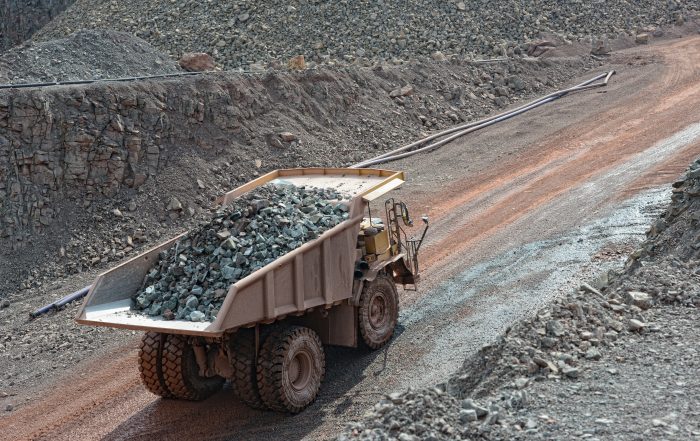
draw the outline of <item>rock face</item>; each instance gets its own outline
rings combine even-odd
[[[40,38],[46,39],[64,36],[79,29],[106,27],[131,33],[145,39],[163,51],[177,57],[186,52],[208,52],[227,69],[275,60],[285,61],[302,54],[309,63],[330,61],[351,62],[358,59],[374,59],[411,58],[417,55],[429,56],[437,51],[445,55],[475,53],[493,55],[517,54],[524,49],[519,45],[535,39],[543,31],[569,40],[588,39],[592,36],[612,36],[646,26],[675,23],[697,8],[697,2],[643,0],[637,1],[613,0],[598,2],[548,0],[533,2],[511,0],[498,2],[413,0],[398,2],[308,1],[291,4],[281,0],[201,3],[181,0],[170,0],[105,2],[94,0],[78,0],[70,9],[41,32]]]
[[[72,4],[75,0],[4,0],[0,5],[0,52],[1,52],[24,41],[29,38],[38,30]]]
[[[526,94],[538,93],[569,78],[570,67],[518,61],[504,65],[473,66],[467,63],[438,66],[420,63],[400,67],[384,66],[371,70],[355,68],[340,72],[328,69],[288,73],[269,72],[259,76],[224,73],[157,81],[0,91],[0,240],[6,239],[5,247],[9,252],[50,228],[56,218],[90,206],[90,201],[98,201],[128,192],[137,192],[147,187],[166,169],[179,165],[188,170],[187,183],[206,175],[189,176],[193,164],[200,173],[211,173],[212,161],[222,168],[214,172],[226,177],[224,186],[209,191],[225,191],[238,182],[230,177],[253,172],[254,167],[277,168],[293,166],[337,166],[354,163],[387,148],[419,136],[423,126],[440,128],[481,115],[496,108],[495,88],[513,89],[500,102],[509,103]],[[172,194],[165,193],[158,210],[164,210]],[[407,95],[391,99],[388,93],[397,88]],[[169,213],[187,213],[188,205]],[[128,211],[126,205],[118,207],[124,215]],[[387,107],[395,116],[387,120]],[[268,146],[268,139],[277,145]]]
[[[333,190],[268,184],[245,195],[217,212],[211,221],[190,232],[169,249],[161,253],[159,261],[145,278],[144,289],[134,295],[133,308],[154,316],[162,315],[165,319],[181,319],[195,321],[214,320],[231,285],[307,242],[318,237],[325,231],[348,219],[347,206],[339,201],[347,198]]]

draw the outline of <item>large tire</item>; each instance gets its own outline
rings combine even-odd
[[[257,370],[255,340],[255,331],[252,329],[240,329],[233,337],[229,345],[230,351],[230,360],[234,371],[234,375],[232,379],[232,386],[237,397],[243,402],[249,406],[256,409],[267,409],[260,395],[257,382]]]
[[[361,294],[358,315],[359,328],[361,336],[366,345],[373,349],[377,349],[383,346],[391,339],[398,320],[399,305],[398,300],[398,295],[395,284],[387,275],[379,274],[375,280],[366,283]]]
[[[162,373],[162,347],[167,335],[154,332],[148,332],[143,335],[140,345],[139,352],[139,369],[142,381],[145,387],[152,393],[159,396],[167,398],[172,396],[165,384]]]
[[[322,344],[317,334],[309,328],[298,326],[291,326],[283,329],[273,331],[265,340],[260,350],[257,369],[257,378],[260,394],[263,401],[270,409],[282,412],[298,413],[313,402],[317,397],[325,372],[325,356]]]
[[[198,401],[207,398],[221,389],[225,380],[221,376],[205,377],[199,376],[199,369],[192,346],[185,337],[173,334],[169,334],[165,340],[163,347],[162,360],[163,379],[167,388],[175,398]]]

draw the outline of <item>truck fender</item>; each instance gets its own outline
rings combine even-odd
[[[402,253],[387,260],[376,262],[369,269],[365,271],[362,278],[353,280],[353,292],[351,300],[351,304],[354,306],[359,306],[360,298],[365,283],[374,281],[379,274],[385,271],[388,266],[391,266],[399,260],[404,258],[404,254]],[[389,272],[390,276],[391,272]]]

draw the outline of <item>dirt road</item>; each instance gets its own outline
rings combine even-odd
[[[639,236],[652,213],[644,209],[663,199],[664,193],[646,191],[672,181],[700,151],[700,36],[614,54],[610,65],[619,72],[606,90],[572,96],[456,142],[434,153],[391,164],[391,168],[407,170],[409,181],[397,197],[405,199],[415,215],[425,212],[432,218],[431,236],[423,251],[424,277],[420,292],[402,292],[403,309],[398,335],[388,348],[374,353],[338,348],[329,350],[327,379],[318,402],[299,415],[289,416],[248,410],[225,391],[200,404],[157,400],[140,387],[135,359],[135,342],[112,355],[80,364],[71,376],[46,389],[35,399],[0,420],[0,439],[110,439],[323,439],[332,437],[338,426],[360,414],[384,392],[435,383],[458,367],[462,360],[513,322],[574,283],[585,272],[591,257],[603,247],[627,247]]]

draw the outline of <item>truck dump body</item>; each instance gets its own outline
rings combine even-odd
[[[213,322],[194,322],[182,320],[165,320],[160,317],[147,316],[130,310],[132,295],[141,288],[145,275],[158,261],[160,252],[174,245],[182,235],[169,240],[99,276],[91,288],[77,316],[77,321],[82,324],[179,334],[219,337],[225,332],[260,323],[267,323],[292,315],[300,315],[314,308],[337,306],[352,295],[357,239],[366,203],[401,185],[404,174],[385,170],[308,168],[300,169],[277,170],[248,183],[224,195],[220,201],[227,204],[247,192],[267,183],[336,189],[342,193],[350,195],[350,199],[342,202],[348,205],[349,218],[317,237],[230,286],[221,309]]]

